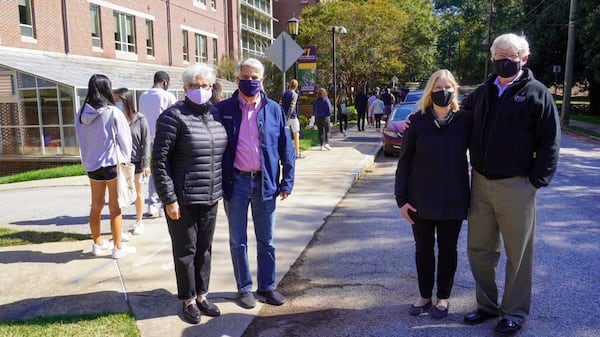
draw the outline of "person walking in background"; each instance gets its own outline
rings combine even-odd
[[[558,112],[552,96],[546,87],[534,78],[530,69],[524,67],[530,55],[529,44],[524,37],[513,34],[505,34],[497,37],[490,48],[495,72],[480,86],[463,101],[463,106],[474,112],[474,124],[471,141],[470,156],[472,167],[472,191],[469,218],[467,250],[471,268],[476,284],[477,310],[466,315],[463,320],[468,324],[478,324],[494,317],[502,316],[495,328],[496,333],[505,336],[515,335],[522,327],[529,315],[531,303],[532,269],[535,233],[535,198],[537,189],[548,185],[555,172],[558,160],[561,134]],[[496,269],[501,251],[502,242],[507,259],[504,293],[500,304],[496,277]]]
[[[381,127],[381,123],[382,117],[384,114],[384,103],[377,95],[375,99],[372,103],[371,102],[369,114],[374,116],[375,121],[375,125],[376,131],[380,131]]]
[[[380,99],[383,101],[384,105],[384,113],[383,117],[386,121],[392,111],[395,100],[394,96],[391,92],[389,87],[386,87],[383,94],[380,95]]]
[[[373,103],[377,98],[376,92],[372,90],[371,94],[368,99],[367,104],[368,121],[368,125],[369,127],[373,127],[375,123],[375,121],[373,113],[371,107]]]
[[[363,87],[361,87],[358,91],[355,97],[355,106],[357,113],[357,125],[358,131],[364,131],[365,127],[365,122],[368,106],[368,98]]]
[[[330,150],[329,141],[330,117],[332,109],[332,105],[327,96],[327,90],[324,88],[320,88],[317,93],[317,97],[313,103],[313,113],[315,117],[315,123],[317,127],[318,131],[318,135],[320,146],[321,152],[323,149]]]
[[[93,74],[89,81],[87,94],[82,106],[76,117],[75,129],[79,144],[83,166],[90,180],[91,196],[91,204],[89,218],[90,229],[93,241],[92,248],[92,255],[96,256],[103,255],[111,250],[113,259],[118,259],[136,252],[135,247],[127,246],[122,242],[122,211],[118,203],[117,170],[117,162],[130,163],[132,151],[132,143],[131,132],[126,117],[114,104],[113,93],[110,80],[107,76],[100,74]],[[113,243],[102,239],[101,234],[101,215],[105,202],[105,193],[108,188],[109,202],[110,224]]]
[[[276,199],[278,195],[283,201],[291,194],[294,182],[295,154],[290,133],[286,120],[286,114],[278,103],[268,98],[262,91],[264,76],[264,66],[260,61],[250,58],[239,63],[236,69],[236,79],[239,89],[229,98],[216,105],[214,111],[215,119],[221,122],[227,131],[228,143],[223,159],[223,178],[224,206],[228,219],[231,257],[238,291],[237,300],[239,305],[244,308],[252,308],[256,305],[252,290],[253,286],[248,257],[247,232],[249,206],[251,207],[257,246],[257,294],[263,298],[266,303],[273,305],[282,305],[286,299],[276,288],[274,233],[276,214]]]
[[[346,94],[342,92],[338,97],[337,107],[338,109],[339,125],[340,133],[345,137],[347,136],[348,118],[349,112],[347,104],[348,104]]]
[[[220,315],[220,308],[207,300],[211,268],[211,255],[213,238],[219,201],[222,197],[222,159],[227,143],[227,134],[222,125],[214,120],[210,112],[212,91],[216,78],[214,69],[207,64],[199,63],[187,67],[182,74],[183,87],[185,94],[185,99],[168,108],[158,118],[152,156],[152,173],[155,180],[159,197],[165,207],[167,224],[171,239],[177,284],[178,298],[183,301],[183,313],[186,320],[195,324],[200,322],[201,313],[208,316],[215,317]]]
[[[409,314],[415,316],[429,311],[432,318],[439,319],[447,316],[454,277],[457,266],[457,242],[463,220],[466,219],[469,203],[469,187],[467,153],[472,125],[472,115],[469,111],[459,110],[458,99],[458,86],[452,74],[448,70],[442,69],[432,74],[424,90],[423,96],[419,104],[421,109],[410,117],[410,126],[405,132],[395,177],[395,198],[402,215],[412,226],[416,247],[415,258],[417,269],[420,298],[411,306]],[[436,238],[438,247],[437,266],[437,303],[432,307],[432,297],[435,280],[435,271],[436,265],[435,248]]]
[[[115,106],[121,110],[126,116],[131,131],[132,141],[132,146],[131,161],[135,166],[135,184],[137,195],[135,202],[136,221],[133,227],[132,234],[137,235],[142,234],[144,230],[144,225],[142,220],[144,204],[144,195],[143,182],[147,181],[150,177],[150,164],[151,142],[148,123],[144,115],[135,111],[134,99],[132,93],[126,88],[119,88],[114,91]]]
[[[171,93],[167,91],[170,80],[169,75],[163,71],[159,71],[154,74],[154,83],[153,87],[145,91],[139,98],[139,111],[145,115],[149,124],[150,136],[153,142],[155,136],[156,122],[160,114],[168,107],[177,102],[176,97]],[[161,216],[163,210],[158,196],[156,192],[154,179],[150,179],[148,185],[148,197],[147,201],[148,209],[145,216],[149,218],[153,218]],[[144,229],[137,231],[142,234]]]
[[[299,140],[300,123],[298,117],[298,111],[297,106],[298,94],[297,92],[298,84],[297,80],[293,79],[289,82],[288,88],[282,97],[282,107],[287,117],[288,123],[290,127],[292,134],[296,156],[297,159],[302,159],[305,157],[300,153]]]

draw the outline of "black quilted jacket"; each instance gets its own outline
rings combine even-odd
[[[227,135],[223,126],[218,122],[214,120],[209,110],[210,105],[198,105],[187,100],[178,102],[170,107],[161,114],[157,120],[156,131],[152,153],[151,169],[157,192],[162,203],[166,205],[177,201],[181,204],[203,204],[210,205],[222,198],[222,157],[227,144]]]

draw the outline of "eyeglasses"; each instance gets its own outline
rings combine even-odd
[[[192,84],[188,87],[191,89],[202,89],[206,90],[212,87],[212,84],[205,84],[207,83],[200,85],[196,84]]]
[[[494,54],[495,59],[510,59],[512,60],[520,58],[518,54],[509,54],[498,53]]]

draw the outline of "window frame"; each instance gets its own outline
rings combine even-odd
[[[113,18],[115,21],[115,29],[120,30],[114,32],[115,36],[115,50],[121,52],[131,53],[135,54],[137,50],[136,45],[136,39],[137,41],[135,26],[136,28],[135,16],[133,15],[113,10]],[[127,39],[130,35],[133,41],[129,42]],[[128,25],[131,26],[132,30],[130,33]],[[117,35],[118,33],[120,37],[118,40]]]
[[[102,49],[102,30],[101,13],[101,9],[99,5],[94,4],[90,3],[90,9],[92,28],[91,34],[92,44],[92,48],[98,48]],[[97,36],[94,36],[94,29],[97,29]]]
[[[20,34],[23,37],[35,39],[35,26],[34,15],[33,0],[19,0],[18,5],[19,12]],[[22,6],[27,12],[22,14]],[[20,3],[24,2],[24,6]],[[25,18],[21,17],[25,14]],[[27,22],[23,22],[23,18]]]
[[[182,51],[183,61],[188,62],[189,62],[189,35],[187,30],[182,30],[182,34],[183,42]]]
[[[148,19],[145,20],[146,30],[146,52],[148,56],[155,56],[154,41],[154,34],[153,21]]]
[[[205,64],[208,60],[207,38],[206,36],[201,34],[195,33],[195,50],[196,54],[195,58],[196,62],[205,62]]]

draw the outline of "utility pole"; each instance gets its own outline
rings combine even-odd
[[[577,6],[577,0],[571,0],[570,5],[570,10],[568,28],[568,37],[566,58],[565,65],[565,74],[563,92],[563,98],[561,110],[561,126],[569,126],[571,90],[573,83],[573,61],[575,45],[575,21]]]

